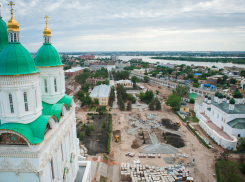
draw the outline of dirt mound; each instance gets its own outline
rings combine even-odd
[[[132,143],[131,148],[136,149],[140,148],[141,146],[141,142],[137,139],[136,138],[133,142],[133,145]]]
[[[179,136],[178,135],[167,132],[166,135],[168,143],[174,147],[179,148],[181,148],[185,146],[183,139]]]
[[[113,131],[113,136],[117,136],[115,135],[119,136],[121,132],[120,130],[115,130],[117,131]]]
[[[179,129],[176,124],[172,123],[171,120],[167,119],[162,119],[162,123],[165,127],[166,126],[167,129],[169,129],[177,131]]]

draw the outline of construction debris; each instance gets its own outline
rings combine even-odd
[[[145,165],[141,165],[137,159],[138,163],[131,164],[127,163],[121,163],[121,181],[131,181],[133,182],[144,181],[148,182],[153,181],[164,181],[173,182],[181,180],[186,180],[189,175],[189,170],[184,168],[186,167],[182,165],[173,165],[166,167],[158,167]]]

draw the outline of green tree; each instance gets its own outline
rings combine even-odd
[[[159,93],[159,91],[157,89],[156,92],[157,96]]]
[[[80,141],[83,141],[84,140],[84,136],[82,132],[80,132],[79,137]]]
[[[237,163],[233,161],[227,161],[223,160],[219,162],[219,166],[221,174],[222,182],[240,182],[238,181],[242,180],[241,176],[239,176],[239,168]]]
[[[150,80],[151,79],[147,76],[144,76],[144,80],[147,84]]]
[[[94,113],[92,116],[92,119],[95,119]]]
[[[106,126],[106,121],[103,121],[102,126],[102,128],[105,128]]]
[[[87,134],[85,135],[90,135],[91,133],[91,128],[89,127],[87,127],[85,133]]]
[[[172,107],[173,109],[178,110],[179,110],[181,101],[181,97],[177,95],[174,93],[170,95],[169,94],[167,101],[166,100],[166,105],[168,105]]]
[[[84,97],[83,102],[83,104],[88,106],[92,104],[93,104],[93,102],[91,98],[87,92],[86,97]]]
[[[245,148],[245,137],[240,137],[238,141],[238,144],[237,149],[240,150],[244,150]]]
[[[132,104],[130,100],[127,104],[127,109],[129,112],[132,108]]]
[[[92,101],[94,101],[94,105],[99,105],[99,100],[100,99],[96,98]]]
[[[174,91],[173,89],[173,93],[174,93],[179,96],[182,97],[186,94],[188,94],[190,89],[190,87],[186,85],[184,85],[178,84],[175,89]]]
[[[86,94],[89,90],[89,88],[90,84],[88,83],[84,84],[83,84],[81,88],[81,90],[85,92]]]
[[[78,91],[77,95],[79,100],[82,102],[83,102],[85,95],[84,97],[84,92],[82,91]]]
[[[161,110],[161,104],[159,100],[160,99],[157,99],[156,104],[156,110]]]
[[[197,87],[199,87],[199,83],[193,83],[193,87],[199,88]]]
[[[103,115],[107,114],[108,110],[107,112],[106,106],[101,106],[96,108],[96,112],[100,113],[99,114],[99,115]]]
[[[144,92],[140,92],[139,97],[141,100],[142,102],[144,99],[144,94],[145,96]]]
[[[232,78],[230,81],[231,84],[236,84],[237,80]]]
[[[125,106],[124,102],[121,102],[119,108],[122,112],[123,111],[125,110]]]
[[[151,101],[149,105],[149,110],[153,111],[154,109],[155,111],[155,106],[153,101]]]
[[[192,98],[189,100],[191,101],[189,102],[194,104],[195,103],[195,99],[193,98]]]

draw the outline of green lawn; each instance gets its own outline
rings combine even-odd
[[[199,122],[198,117],[197,119],[194,115],[194,117],[187,117],[186,120],[190,122],[197,123]]]

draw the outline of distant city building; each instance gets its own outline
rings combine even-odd
[[[197,77],[202,76],[202,73],[195,73],[194,76],[194,78],[199,78]]]
[[[93,55],[81,55],[83,56],[78,56],[78,58],[86,60],[91,60],[95,59],[95,56]]]
[[[240,71],[244,70],[244,68],[234,66],[230,67],[226,67],[225,65],[224,69],[229,71],[233,70]]]
[[[69,69],[65,71],[65,76],[74,76],[83,72],[83,70],[87,68],[88,70],[88,67],[74,67],[76,68]]]
[[[100,86],[95,86],[91,93],[90,92],[90,97],[93,99],[97,98],[99,101],[99,105],[102,106],[107,106],[108,104],[109,97],[110,91],[110,86],[106,85],[98,85]]]
[[[100,68],[105,68],[105,66],[103,65],[92,65],[89,67],[90,71],[96,71],[102,69]]]
[[[102,78],[96,78],[92,77],[94,78],[89,78],[84,81],[90,83],[91,86],[97,85],[95,84],[99,81],[103,81],[107,80],[101,77]]]
[[[133,58],[129,61],[135,61],[142,62],[142,58]]]
[[[113,61],[115,61],[119,59],[118,56],[114,55],[113,55],[109,58]]]
[[[130,66],[130,62],[126,61],[117,61],[115,65],[117,66],[115,67],[122,68]]]

